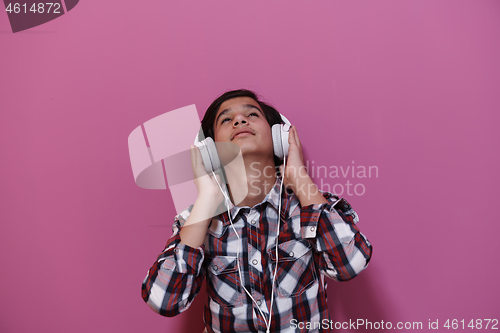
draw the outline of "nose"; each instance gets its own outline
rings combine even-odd
[[[246,124],[247,122],[246,118],[243,114],[239,114],[235,116],[233,126],[235,127],[241,124]]]

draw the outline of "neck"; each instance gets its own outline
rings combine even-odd
[[[243,156],[244,171],[241,167],[241,164],[227,165],[225,169],[233,202],[238,206],[247,206],[252,207],[261,202],[272,189],[276,181],[276,169],[273,156],[270,156],[270,158],[262,159],[262,156]],[[248,193],[242,193],[236,190],[241,188],[248,188]]]

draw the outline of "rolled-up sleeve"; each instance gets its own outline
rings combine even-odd
[[[159,255],[156,261],[149,270],[142,284],[142,297],[149,306],[156,312],[164,316],[170,317],[174,316],[187,309],[191,304],[195,297],[199,292],[205,275],[205,271],[203,266],[204,256],[204,245],[198,248],[193,248],[181,243],[179,233],[181,226],[188,214],[184,212],[175,217],[173,229],[173,234],[169,240],[164,250]]]
[[[328,202],[323,204],[306,206],[301,208],[301,223],[302,233],[304,238],[315,238],[312,241],[315,246],[317,262],[320,270],[325,275],[338,281],[346,281],[353,278],[368,266],[372,253],[372,246],[365,236],[362,234],[356,224],[358,221],[358,216],[347,201],[337,197],[328,193],[323,193]]]

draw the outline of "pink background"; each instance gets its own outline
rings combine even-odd
[[[174,207],[169,191],[140,189],[134,182],[127,147],[127,135],[143,122],[170,110],[195,103],[201,116],[212,100],[225,90],[243,87],[257,91],[296,124],[308,158],[321,166],[378,165],[379,178],[350,180],[366,186],[364,196],[345,196],[359,213],[361,230],[375,246],[371,267],[349,283],[330,283],[329,298],[330,312],[335,320],[420,321],[427,327],[429,319],[442,325],[446,319],[500,318],[498,218],[499,161],[500,2],[496,0],[473,0],[271,1],[84,1],[58,19],[21,33],[12,34],[5,12],[0,12],[0,282],[0,332],[201,332],[201,296],[191,309],[175,318],[165,318],[153,313],[140,297],[141,281],[170,236]],[[328,179],[332,184],[346,180]]]

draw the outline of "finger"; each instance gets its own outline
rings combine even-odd
[[[206,175],[205,166],[204,168],[203,161],[201,155],[200,149],[196,146],[191,146],[191,157],[192,167],[194,174],[196,178]]]
[[[299,147],[300,149],[301,147],[301,143],[299,138],[298,133],[295,126],[293,126],[294,130],[294,132],[295,140],[297,144]]]
[[[289,131],[289,135],[288,140],[289,145],[297,145],[296,138],[295,133],[294,135],[295,128],[296,127],[292,126]]]
[[[193,145],[191,145],[190,148],[190,152],[191,162],[193,170],[195,169],[195,165],[197,164],[195,162],[196,158],[196,153],[195,148],[197,148]]]
[[[194,179],[198,178],[200,175],[198,169],[198,158],[197,153],[199,153],[198,149],[196,146],[192,145],[191,144],[190,149],[191,163]]]

